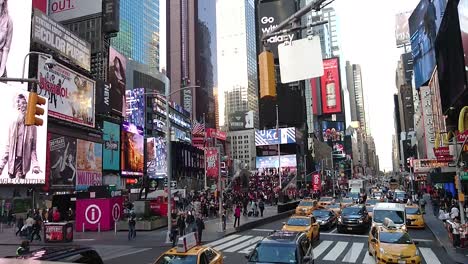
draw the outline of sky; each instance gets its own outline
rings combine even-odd
[[[418,0],[337,0],[331,5],[335,8],[338,17],[340,45],[343,60],[348,60],[353,64],[361,64],[366,110],[366,120],[370,126],[370,131],[375,141],[377,153],[379,157],[381,170],[392,170],[392,136],[394,132],[394,110],[393,95],[396,91],[395,78],[395,70],[402,51],[396,48],[395,39],[395,14],[407,11],[412,11],[418,4]]]

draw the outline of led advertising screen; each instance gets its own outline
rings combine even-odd
[[[103,138],[104,142],[103,151],[103,170],[111,170],[116,171],[120,170],[120,125],[116,124],[105,121],[103,123]]]
[[[409,26],[411,38],[411,48],[414,61],[414,68],[415,84],[417,89],[430,79],[434,70],[436,63],[434,45],[446,6],[448,0],[421,0],[409,18]]]
[[[276,129],[262,130],[256,130],[255,133],[255,142],[256,146],[273,145],[280,143],[281,144],[289,144],[296,143],[296,134],[295,129],[296,128],[293,127],[289,128],[281,128],[277,131]]]
[[[47,128],[47,107],[45,107],[45,117],[42,118],[44,122],[42,126],[25,126],[24,121],[29,95],[29,92],[25,91],[20,87],[8,85],[4,83],[0,83],[2,94],[0,98],[0,103],[3,113],[0,117],[0,151],[1,155],[0,164],[0,184],[45,184],[46,154]]]
[[[324,142],[331,142],[344,141],[345,131],[344,122],[343,122],[322,121],[322,134]]]
[[[109,49],[109,75],[108,79],[110,84],[110,104],[111,112],[116,115],[123,116],[125,104],[126,76],[126,68],[127,60],[125,56],[119,53],[111,46]]]
[[[76,186],[76,190],[86,190],[90,186],[98,186],[102,185],[102,144],[79,139],[77,141],[77,169]]]
[[[146,145],[147,143],[147,171],[148,177],[153,179],[158,178],[162,178],[166,177],[167,173],[167,161],[166,142],[163,137],[158,137],[154,138],[147,138]]]
[[[145,113],[144,115],[145,107],[145,88],[136,88],[131,90],[126,90],[126,110],[125,121],[138,127],[144,128],[145,120]]]
[[[459,21],[460,25],[461,37],[463,47],[464,57],[464,66],[468,78],[468,0],[460,0],[458,7]]]
[[[77,143],[77,139],[71,137],[49,133],[48,134],[48,144],[47,149],[49,164],[47,167],[47,174],[49,178],[49,185],[56,187],[71,187],[75,186],[76,178],[76,161]]]
[[[262,157],[256,157],[256,167],[257,169],[264,168],[278,168],[278,156],[264,156]],[[296,155],[281,155],[281,168],[292,167],[294,168],[298,166],[297,165]]]
[[[135,125],[124,122],[122,126],[121,135],[121,166],[122,176],[133,177],[139,177],[143,175],[144,169],[144,141],[143,130]]]
[[[342,112],[341,87],[340,75],[339,62],[339,58],[333,58],[323,60],[324,74],[321,78],[321,90],[322,114],[336,114]]]

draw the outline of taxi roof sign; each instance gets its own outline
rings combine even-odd
[[[179,238],[177,246],[177,252],[180,253],[184,253],[186,252],[197,245],[196,237],[194,232],[193,232]]]

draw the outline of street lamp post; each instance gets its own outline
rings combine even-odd
[[[22,74],[21,78],[0,77],[0,82],[19,82],[23,83],[25,82],[30,83],[34,83],[38,84],[40,82],[39,81],[36,76],[36,78],[26,78],[24,77],[25,73],[26,63],[27,57],[28,57],[33,54],[37,55],[41,55],[47,57],[47,59],[45,63],[50,68],[54,67],[57,63],[53,58],[53,56],[49,54],[41,52],[31,51],[25,55],[23,62]]]

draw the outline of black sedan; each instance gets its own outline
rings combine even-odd
[[[324,209],[317,209],[312,212],[320,226],[320,229],[329,229],[337,224],[337,216],[332,210],[323,208]]]
[[[98,264],[103,264],[103,261],[100,256],[93,248],[84,246],[59,246],[55,247],[46,247],[27,252],[18,257],[14,256],[10,256],[5,258],[15,258],[37,260],[41,260],[59,262],[75,263]]]

